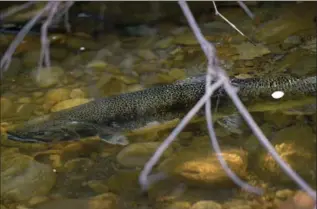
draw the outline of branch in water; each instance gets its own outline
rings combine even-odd
[[[213,1],[213,5],[215,10],[215,14],[218,15],[224,20],[233,28],[244,37],[251,43],[254,45],[256,45],[252,40],[241,31],[232,23],[218,11],[215,1]],[[245,6],[246,9],[248,7],[244,4],[242,4]]]
[[[6,51],[0,62],[0,74],[2,75],[3,72],[7,71],[10,65],[12,57],[16,49],[31,29],[42,17],[47,15],[47,18],[43,24],[41,28],[41,52],[38,66],[38,70],[42,69],[44,63],[45,67],[50,67],[50,55],[48,33],[48,29],[50,25],[54,22],[58,21],[64,14],[65,16],[65,26],[67,31],[70,32],[70,26],[68,20],[67,12],[74,2],[70,1],[65,3],[57,2],[48,2],[45,7],[36,14],[19,32],[15,38]],[[8,11],[7,13],[1,14],[1,18],[7,17],[32,5],[34,2],[30,2]],[[61,6],[62,4],[62,8],[58,8]],[[62,10],[59,13],[58,10]]]
[[[14,6],[11,8],[7,9],[7,11],[0,14],[0,21],[2,21],[6,18],[10,16],[23,10],[28,8],[34,4],[36,3],[31,1],[29,2],[28,2],[18,6]]]
[[[44,14],[52,5],[52,3],[50,2],[48,2],[45,7],[24,26],[17,35],[15,39],[12,42],[9,47],[6,51],[4,55],[1,59],[0,64],[0,72],[1,74],[7,70],[11,62],[12,56],[14,53],[17,47],[22,41],[27,34],[31,29],[39,20]]]
[[[50,50],[49,46],[50,42],[48,38],[48,28],[52,23],[53,21],[58,22],[60,18],[66,14],[66,16],[69,9],[73,4],[72,0],[71,2],[67,2],[65,7],[60,9],[61,10],[58,14],[58,8],[61,4],[60,3],[62,2],[54,2],[52,6],[52,8],[50,8],[49,14],[47,19],[44,23],[41,28],[41,51],[38,69],[38,71],[42,69],[43,65],[46,67],[50,67],[51,66],[50,59]],[[70,30],[70,28],[67,28],[67,24],[65,27]]]
[[[180,0],[179,3],[188,21],[208,60],[208,70],[206,78],[206,93],[192,109],[183,119],[156,151],[149,161],[146,164],[139,178],[140,183],[143,189],[147,189],[149,186],[148,176],[154,166],[158,161],[160,157],[167,148],[175,139],[185,126],[203,105],[206,103],[206,115],[209,134],[211,138],[212,145],[222,166],[231,179],[238,185],[247,190],[259,194],[263,191],[250,185],[238,178],[227,165],[224,159],[222,158],[221,153],[213,127],[212,123],[210,97],[214,91],[222,85],[236,106],[238,110],[247,122],[253,132],[262,144],[287,174],[305,191],[316,201],[316,192],[295,172],[285,163],[275,150],[253,119],[237,95],[237,90],[230,83],[230,81],[224,70],[218,65],[218,61],[215,55],[215,47],[204,38],[185,1]],[[220,15],[222,18],[238,31],[242,35],[247,37],[223,16],[218,11],[214,1],[213,3],[215,8],[216,14]],[[209,85],[212,79],[211,75],[219,79],[213,85]]]
[[[60,2],[53,2],[51,7],[49,13],[47,20],[44,23],[41,28],[41,51],[40,55],[39,64],[38,70],[42,69],[43,63],[47,66],[45,67],[50,67],[50,59],[49,46],[49,42],[47,34],[49,25],[50,25],[53,19],[53,18],[57,11],[58,5],[59,7]]]
[[[239,5],[251,19],[254,19],[255,16],[254,15],[249,9],[243,2],[244,1],[237,1]]]

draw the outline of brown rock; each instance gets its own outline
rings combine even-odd
[[[129,145],[121,150],[117,156],[116,158],[119,163],[124,166],[129,167],[141,167],[145,165],[145,164],[150,158],[161,144],[160,142],[144,142],[142,143],[136,143]],[[169,149],[164,153],[164,157],[170,153],[171,153],[171,149]]]
[[[56,104],[56,105],[52,107],[51,111],[54,112],[60,111],[61,110],[70,108],[83,104],[87,103],[92,100],[81,98],[77,98],[75,99],[71,99],[65,100]]]
[[[314,209],[316,206],[316,201],[312,200],[314,199],[312,198],[305,193],[303,192],[298,192],[295,196],[290,198],[284,202],[279,205],[278,209]]]
[[[310,127],[305,125],[297,125],[295,126],[287,127],[275,133],[272,141],[275,148],[277,152],[285,162],[301,176],[307,181],[313,185],[315,185],[316,181],[316,172],[315,168],[316,156],[316,144],[315,140],[316,136]],[[266,178],[268,181],[276,183],[285,183],[294,184],[293,180],[288,177],[269,153],[263,151],[257,153],[258,162],[253,163],[259,168],[255,169],[262,178]]]
[[[63,88],[56,88],[58,89],[53,89],[48,91],[45,96],[45,103],[51,104],[55,104],[61,101],[65,100],[69,98],[70,90]]]
[[[194,204],[191,208],[192,209],[220,209],[222,208],[221,205],[213,201],[209,200],[210,201],[200,201]]]
[[[160,165],[158,169],[169,174],[177,178],[182,180],[187,183],[200,186],[209,186],[219,184],[222,186],[228,186],[233,184],[232,180],[228,176],[218,161],[215,153],[211,150],[208,140],[207,143],[203,143],[199,146],[191,146],[180,151],[164,161]],[[244,150],[229,148],[222,148],[222,156],[226,161],[231,169],[240,177],[244,177],[246,173],[247,161],[247,155]]]

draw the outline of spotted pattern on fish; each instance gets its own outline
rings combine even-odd
[[[116,135],[127,130],[131,130],[142,127],[153,121],[165,121],[181,117],[189,111],[205,93],[205,76],[190,78],[172,84],[157,86],[140,91],[117,95],[95,100],[85,104],[57,112],[36,121],[32,120],[12,130],[8,131],[8,138],[14,140],[34,142],[38,141],[49,142],[54,139],[59,141],[74,140],[74,133],[81,137],[97,135],[104,137]],[[231,78],[231,83],[239,89],[238,94],[247,107],[249,101],[258,101],[260,97],[262,99],[272,100],[271,95],[274,91],[283,91],[286,98],[301,99],[299,98],[310,96],[314,97],[316,94],[316,77],[300,78],[289,76],[278,76],[274,77],[264,77],[243,79]],[[221,107],[227,107],[231,103],[223,89],[219,88],[211,99],[213,102],[220,101],[217,105],[217,112],[222,113]],[[116,143],[112,140],[111,143]]]

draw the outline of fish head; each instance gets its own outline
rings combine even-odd
[[[23,124],[20,124],[7,131],[7,135],[9,140],[24,142],[45,143],[67,141],[78,140],[85,137],[95,136],[99,136],[101,140],[109,144],[120,145],[126,145],[130,142],[122,135],[114,132],[108,128],[89,122],[85,121],[79,121],[68,119],[53,119],[48,116],[44,116],[29,121]]]
[[[55,141],[68,141],[66,140],[72,136],[68,134],[68,133],[61,130],[55,129],[57,130],[39,130],[41,129],[35,130],[27,130],[27,131],[20,129],[16,129],[18,130],[11,130],[7,131],[8,139],[16,141],[25,142],[43,142],[45,143]]]
[[[48,116],[43,116],[26,122],[26,123],[19,124],[13,127],[7,131],[8,139],[16,141],[27,142],[42,142],[63,141],[73,140],[81,137],[74,129],[73,131],[71,126],[70,128],[71,121],[65,120],[49,120]]]

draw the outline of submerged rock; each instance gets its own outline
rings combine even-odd
[[[0,105],[1,109],[0,107],[1,118],[4,117],[8,116],[8,115],[12,114],[12,109],[14,109],[13,107],[13,103],[10,99],[5,97],[1,97],[0,100]]]
[[[140,187],[138,179],[140,174],[138,171],[120,171],[110,177],[107,181],[107,185],[110,191],[111,191],[122,194],[130,194],[132,197],[136,192],[140,192]]]
[[[293,197],[287,198],[289,199],[285,201],[279,205],[278,209],[312,209],[316,207],[316,202],[309,196],[306,193],[302,192],[297,192]]]
[[[50,87],[60,82],[60,80],[64,73],[64,71],[62,68],[58,67],[50,67],[48,68],[43,68],[39,70],[35,70],[32,74],[35,82],[39,87],[44,88]]]
[[[262,56],[270,53],[270,50],[266,47],[263,45],[259,45],[261,44],[256,45],[256,46],[248,42],[246,42],[235,46],[237,50],[239,55],[239,59],[243,60],[247,60],[257,58],[255,57],[260,57]]]
[[[51,190],[55,183],[56,177],[54,172],[51,166],[37,162],[30,157],[26,155],[20,154],[16,152],[11,152],[3,152],[1,156],[1,199],[5,201],[22,201],[30,199],[31,197],[45,195]]]
[[[50,50],[50,54],[52,58],[57,60],[60,61],[64,59],[68,56],[68,52],[67,49],[66,49],[63,47],[51,47]]]
[[[29,51],[23,55],[22,61],[25,68],[32,68],[36,66],[38,64],[40,56],[40,50],[32,50],[34,51]]]
[[[75,88],[77,89],[73,89],[70,93],[70,98],[74,99],[77,98],[83,98],[87,97],[86,91],[85,93],[82,89],[78,88]]]
[[[76,99],[71,99],[65,100],[61,102],[58,103],[52,107],[51,111],[54,112],[60,111],[64,109],[71,108],[79,105],[84,104],[92,100],[84,98],[74,98]]]
[[[316,9],[313,9],[317,6],[313,3],[308,3],[303,4],[294,4],[289,6],[286,11],[283,12],[278,19],[274,19],[260,27],[255,34],[257,39],[266,43],[277,43],[281,42],[287,38],[287,37],[299,32],[309,32],[313,35],[315,32],[315,24],[313,20],[316,13]],[[297,15],[301,13],[303,15]]]
[[[137,53],[139,57],[140,57],[145,60],[153,60],[157,59],[157,56],[153,51],[145,49],[140,49]]]
[[[316,136],[313,132],[312,128],[308,126],[304,125],[296,125],[289,127],[285,128],[277,132],[273,137],[272,142],[275,149],[282,159],[294,170],[309,183],[316,186]],[[253,163],[257,167],[256,172],[262,177],[271,182],[278,183],[283,183],[294,184],[293,180],[288,177],[269,153],[265,151],[257,152],[257,157],[252,159],[257,159],[257,162]]]
[[[116,158],[119,163],[124,166],[129,167],[140,167],[145,165],[145,164],[150,158],[161,144],[160,142],[145,142],[143,143],[136,143],[129,145],[121,150],[117,156]],[[169,154],[171,153],[171,149],[169,149],[164,153],[164,157]]]
[[[0,209],[7,209],[4,205],[0,205]]]
[[[19,58],[13,57],[10,64],[8,69],[4,72],[3,73],[3,77],[10,78],[16,78],[17,75],[18,77],[18,75],[23,69],[22,62]]]
[[[309,51],[312,53],[316,54],[316,38],[315,38],[313,39],[312,39],[306,42],[301,46],[300,47]]]
[[[192,209],[222,209],[221,205],[220,204],[210,200],[208,201],[200,201],[194,204],[191,208]]]
[[[38,206],[34,208],[38,209],[58,209],[56,208],[63,209],[110,209],[114,209],[118,208],[119,200],[119,198],[115,195],[111,193],[106,193],[87,199],[60,199],[47,202],[43,204],[38,205]]]
[[[56,88],[58,89],[53,89],[48,91],[45,96],[45,103],[54,104],[55,104],[61,101],[65,100],[69,98],[70,90],[65,88]]]
[[[215,185],[228,186],[232,186],[233,182],[228,176],[220,164],[216,156],[216,155],[210,147],[208,140],[206,143],[203,143],[197,146],[191,146],[182,150],[179,152],[174,154],[170,157],[162,162],[159,166],[159,170],[171,175],[189,184],[196,185],[202,187],[209,187]],[[247,160],[247,156],[246,152],[240,149],[228,148],[222,148],[222,156],[226,161],[231,169],[240,177],[246,177]]]
[[[186,33],[176,36],[174,40],[173,39],[174,44],[187,45],[198,45],[199,43],[194,35],[195,34],[189,33]]]
[[[290,36],[286,38],[283,42],[281,48],[282,46],[282,49],[286,50],[296,46],[302,43],[300,42],[302,41],[300,37],[301,36],[292,35],[294,36]]]

